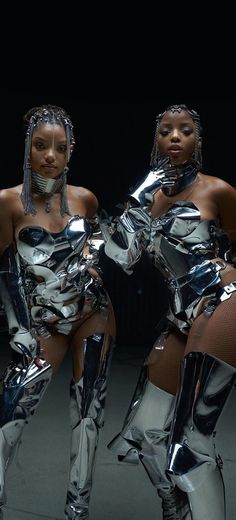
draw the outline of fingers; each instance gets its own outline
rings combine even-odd
[[[35,357],[37,358],[34,358],[34,362],[37,367],[42,368],[44,365],[44,360],[39,357]]]

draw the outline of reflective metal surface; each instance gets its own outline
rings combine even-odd
[[[70,410],[72,434],[71,441],[71,459],[69,480],[65,512],[67,520],[87,520],[92,483],[94,464],[100,428],[103,426],[108,372],[112,354],[112,343],[110,339],[105,356],[101,353],[104,347],[104,334],[94,334],[94,335],[84,339],[84,369],[82,379],[76,384],[73,380],[71,384],[70,401]]]
[[[53,327],[63,334],[70,334],[73,322],[79,320],[86,312],[90,312],[96,308],[104,310],[108,307],[107,296],[102,286],[98,264],[101,248],[103,244],[102,236],[96,218],[90,221],[80,216],[74,216],[67,223],[65,227],[61,232],[53,233],[41,227],[32,226],[22,229],[16,242],[17,248],[17,256],[19,264],[19,273],[23,281],[25,294],[30,313],[31,328],[35,334],[39,333],[46,337],[50,334],[50,327]],[[91,274],[90,267],[98,273],[97,277]]]

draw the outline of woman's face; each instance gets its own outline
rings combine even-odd
[[[54,178],[63,172],[67,164],[67,144],[66,135],[64,127],[56,124],[44,123],[36,127],[33,133],[30,157],[31,169],[44,177]]]
[[[183,110],[180,112],[173,112],[169,111],[165,113],[160,122],[159,130],[157,140],[158,138],[158,146],[161,157],[169,156],[172,164],[178,166],[185,164],[192,159],[195,147],[196,133],[196,126],[189,113]]]

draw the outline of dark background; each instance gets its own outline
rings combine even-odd
[[[1,187],[8,187],[22,182],[22,169],[24,149],[24,134],[22,117],[31,107],[49,103],[61,106],[67,110],[74,124],[76,147],[70,163],[69,183],[84,186],[92,190],[97,195],[101,206],[111,215],[119,213],[117,204],[122,202],[129,188],[147,172],[153,142],[155,126],[155,116],[173,103],[184,103],[198,112],[201,118],[203,130],[203,172],[220,177],[234,185],[235,181],[235,154],[236,150],[235,133],[236,110],[233,97],[228,98],[209,96],[197,98],[192,96],[183,98],[172,96],[164,96],[146,99],[119,98],[116,102],[90,98],[74,94],[36,93],[32,90],[8,90],[1,90],[1,129]],[[155,327],[165,311],[167,305],[165,286],[145,256],[136,267],[133,276],[127,276],[112,262],[106,258],[102,258],[102,266],[104,273],[104,279],[114,305],[117,319],[118,329],[117,344],[128,344],[135,347],[140,344],[149,346],[156,334]]]
[[[200,113],[203,129],[203,169],[206,173],[220,176],[231,183],[235,183],[235,130],[236,108],[233,97],[225,98],[207,96],[199,99],[192,97],[181,99],[169,96],[152,98],[145,101],[135,102],[127,98],[122,98],[117,102],[94,102],[89,98],[84,98],[78,95],[40,94],[26,90],[8,90],[1,90],[2,138],[2,163],[1,186],[6,187],[22,182],[22,171],[24,144],[24,134],[22,120],[24,113],[32,107],[48,103],[60,105],[68,111],[74,124],[76,146],[71,162],[69,182],[86,186],[94,191],[98,197],[102,206],[113,213],[116,204],[122,200],[128,189],[141,176],[147,171],[153,141],[155,125],[155,116],[172,103],[185,103]]]

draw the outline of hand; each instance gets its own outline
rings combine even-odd
[[[42,368],[44,366],[45,362],[45,360],[41,358],[39,356],[34,358],[34,362],[37,367]]]
[[[171,165],[169,157],[161,160],[158,164],[156,169],[150,171],[146,177],[139,183],[135,187],[134,191],[129,194],[129,200],[137,205],[146,206],[153,202],[154,194],[162,188],[163,184],[173,185],[173,177],[176,172],[176,168]]]

